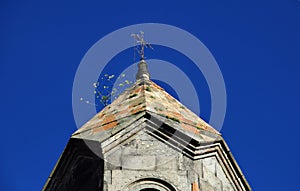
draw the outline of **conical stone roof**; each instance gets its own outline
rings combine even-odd
[[[144,79],[139,79],[129,88],[122,93],[119,97],[97,114],[72,135],[72,138],[76,138],[99,141],[101,142],[136,122],[139,121],[145,122],[146,120],[154,122],[159,126],[166,124],[173,127],[178,131],[194,139],[199,142],[211,142],[220,137],[220,133],[191,111],[169,94],[162,88],[149,79],[142,78]]]

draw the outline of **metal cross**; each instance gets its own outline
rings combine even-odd
[[[144,32],[142,31],[140,31],[140,34],[132,34],[130,35],[134,38],[135,42],[140,44],[140,49],[137,49],[137,51],[139,54],[141,58],[141,60],[144,60],[145,56],[144,58],[144,51],[145,47],[148,48],[149,48],[153,49],[151,45],[147,42],[144,39]]]

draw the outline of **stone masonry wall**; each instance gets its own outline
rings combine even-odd
[[[105,154],[104,177],[104,191],[123,191],[130,190],[129,188],[132,183],[142,179],[153,178],[165,181],[171,185],[178,191],[192,191],[192,184],[196,182],[199,186],[201,191],[232,191],[236,190],[226,176],[215,157],[206,158],[193,161],[193,160],[184,156],[181,152],[177,151],[144,131],[140,131],[138,134],[131,138],[125,143]]]

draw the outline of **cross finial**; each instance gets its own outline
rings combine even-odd
[[[137,48],[137,51],[140,56],[140,59],[143,60],[144,60],[145,56],[144,58],[144,51],[145,47],[148,48],[149,48],[153,49],[151,45],[147,42],[144,39],[144,32],[142,31],[141,30],[139,34],[131,34],[131,35],[134,39],[136,44],[137,43],[138,43],[140,47],[140,49]]]

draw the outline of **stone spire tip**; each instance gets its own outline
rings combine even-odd
[[[144,59],[140,59],[142,60],[138,63],[138,71],[136,76],[136,80],[148,80],[150,79],[150,75],[149,73],[147,64],[145,60]]]

